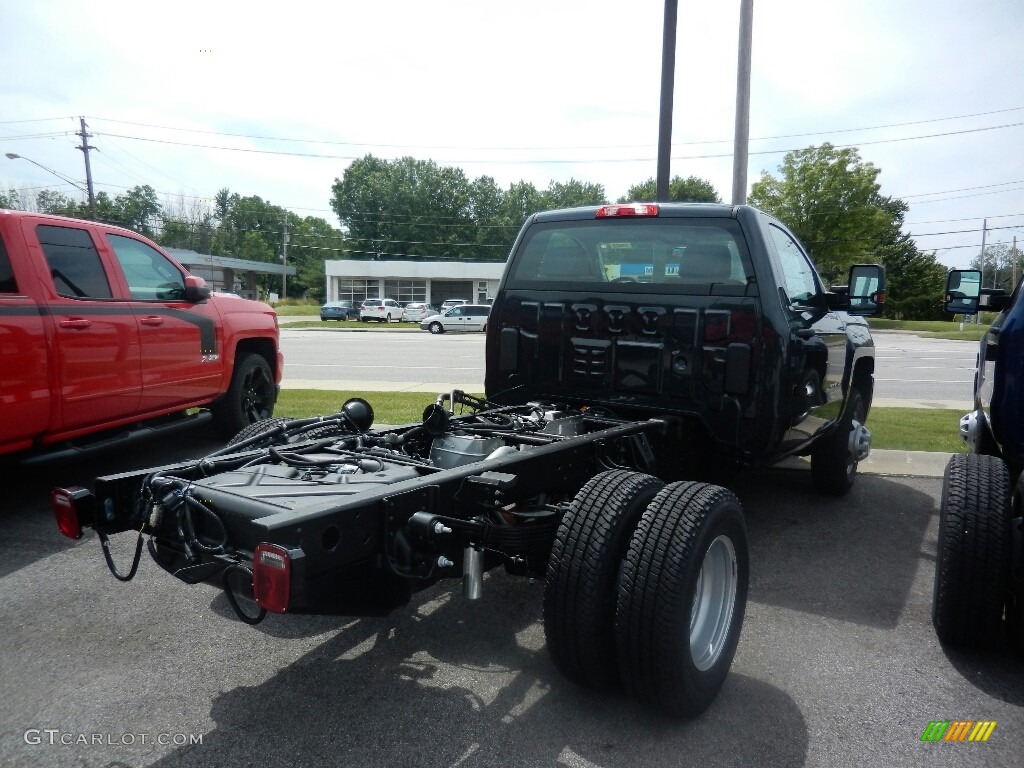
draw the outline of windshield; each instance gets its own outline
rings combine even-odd
[[[520,247],[508,279],[509,287],[547,288],[557,290],[571,284],[580,288],[592,283],[621,282],[623,290],[744,295],[753,273],[739,225],[732,219],[653,218],[616,221],[598,220],[544,223],[533,227]]]

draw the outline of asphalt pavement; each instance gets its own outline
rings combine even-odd
[[[93,475],[205,453],[219,442],[189,435],[170,445],[140,447],[132,455],[19,474],[0,510],[5,535],[0,541],[0,628],[0,766],[83,768],[334,765],[356,766],[564,766],[570,768],[732,766],[860,768],[864,766],[1020,766],[1024,732],[1024,663],[1005,646],[968,653],[940,646],[929,621],[940,481],[933,473],[915,477],[917,456],[890,475],[876,465],[842,501],[816,495],[806,472],[778,468],[740,475],[733,487],[746,510],[752,579],[743,632],[730,675],[713,705],[695,721],[671,721],[621,696],[583,691],[560,677],[547,656],[541,619],[543,582],[491,571],[480,602],[464,601],[457,582],[442,582],[416,595],[409,606],[377,619],[274,615],[253,628],[235,620],[221,592],[207,585],[184,586],[144,557],[137,578],[125,585],[108,574],[94,534],[72,543],[56,535],[46,500],[49,485],[86,480]],[[931,721],[993,721],[997,725],[985,743],[925,743],[920,738]],[[113,554],[124,569],[135,543],[131,533],[113,539]]]

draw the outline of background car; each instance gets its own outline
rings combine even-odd
[[[470,303],[468,299],[446,299],[442,304],[439,311],[442,314],[453,307]]]
[[[446,332],[481,331],[486,330],[487,320],[491,307],[487,305],[478,305],[464,304],[453,307],[446,312],[425,318],[420,324],[420,328],[438,334]]]
[[[359,310],[353,301],[345,300],[328,302],[321,306],[320,311],[320,318],[322,321],[335,320],[339,321],[359,319]]]
[[[367,323],[370,319],[374,319],[380,322],[390,322],[394,319],[399,319],[402,313],[402,309],[398,302],[392,299],[376,298],[364,300],[360,305],[359,310],[359,320]]]
[[[402,311],[401,320],[407,322],[419,322],[430,316],[437,314],[437,310],[426,303],[420,302],[410,302],[405,305]]]

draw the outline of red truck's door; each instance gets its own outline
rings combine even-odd
[[[32,282],[28,270],[20,270],[21,285],[9,258],[9,251],[0,232],[0,359],[3,363],[0,367],[0,451],[19,450],[30,446],[34,437],[43,434],[49,426],[50,408],[49,368],[47,358],[47,343],[43,316],[34,300],[24,293],[24,283]]]
[[[138,412],[141,389],[139,333],[132,310],[125,302],[116,298],[102,260],[88,229],[70,226],[34,223],[28,218],[25,225],[30,251],[34,249],[32,234],[41,247],[48,269],[53,293],[47,305],[54,331],[56,376],[61,394],[61,423],[68,430],[131,417]]]
[[[141,411],[150,412],[210,398],[221,391],[225,364],[220,359],[217,310],[210,301],[194,303],[184,299],[184,275],[180,268],[163,254],[143,241],[126,235],[107,232],[106,238],[124,276],[129,302],[138,324],[142,352],[141,357],[142,386]]]

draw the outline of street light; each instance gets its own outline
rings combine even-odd
[[[66,177],[58,172],[31,159],[12,152],[8,152],[4,155],[11,160],[21,159],[31,163],[41,168],[67,183],[73,186],[81,192],[88,194],[86,189],[78,183]]]

